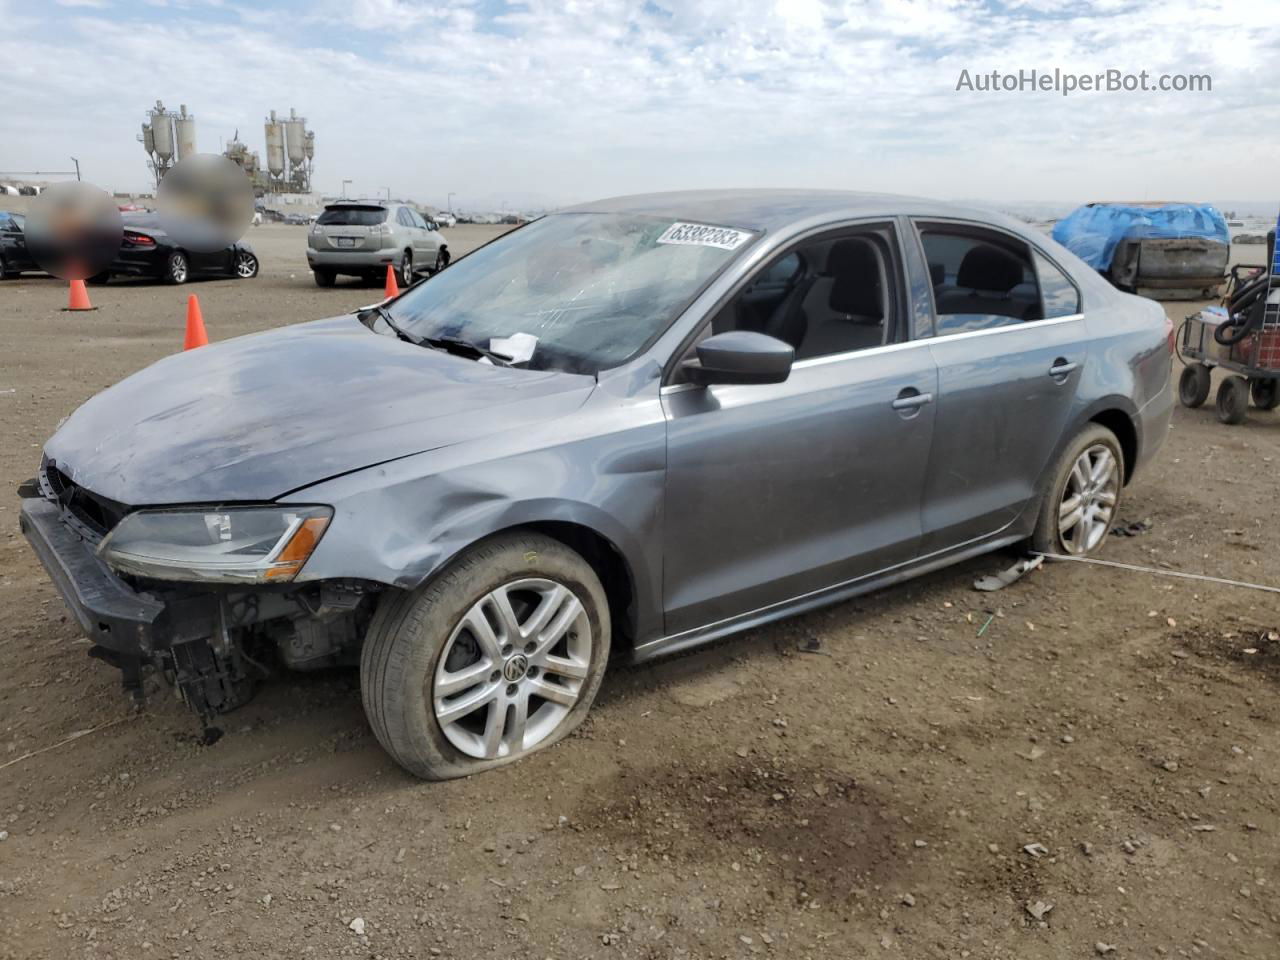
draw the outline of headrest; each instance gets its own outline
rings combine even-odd
[[[834,278],[829,295],[829,306],[835,312],[853,316],[870,317],[878,319],[883,318],[883,292],[881,288],[880,256],[874,246],[867,240],[851,238],[834,243],[829,253],[826,272]]]
[[[981,290],[1006,293],[1022,281],[1023,269],[1019,261],[1012,255],[996,247],[984,244],[973,247],[964,257],[957,272],[957,286]]]

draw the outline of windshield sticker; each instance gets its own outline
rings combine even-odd
[[[671,244],[709,246],[727,250],[735,250],[752,237],[751,233],[734,229],[690,223],[677,222],[673,224],[655,241],[660,244]]]

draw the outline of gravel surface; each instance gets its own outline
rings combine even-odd
[[[369,735],[352,672],[281,676],[225,723],[226,737],[206,749],[186,708],[161,695],[136,719],[118,688],[118,673],[84,656],[86,646],[19,533],[14,495],[0,500],[0,765],[107,723],[65,745],[0,768],[0,958],[584,958],[906,957],[910,958],[1277,957],[1280,943],[1280,745],[1276,688],[1280,680],[1280,605],[1274,595],[1080,565],[1047,565],[997,594],[976,593],[971,582],[1012,562],[996,554],[654,666],[611,670],[588,724],[566,743],[511,768],[447,784],[416,783],[398,770]],[[264,265],[258,280],[90,288],[97,312],[62,314],[66,285],[37,277],[0,285],[0,483],[9,491],[35,471],[42,441],[82,399],[181,346],[186,294],[198,292],[212,340],[344,311],[379,297],[371,287],[314,288],[302,257],[303,229],[271,225],[250,232]],[[1162,458],[1128,490],[1121,520],[1150,522],[1149,532],[1110,539],[1107,559],[1278,584],[1275,476],[1280,462],[1280,414],[1253,411],[1243,427],[1220,426],[1209,408],[1178,411]],[[447,230],[459,254],[495,233],[493,227]],[[1192,305],[1168,305],[1179,320]]]

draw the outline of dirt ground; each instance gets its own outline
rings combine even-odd
[[[759,630],[685,658],[611,672],[585,729],[558,747],[498,772],[442,785],[414,782],[384,755],[367,728],[352,672],[280,677],[225,723],[226,737],[210,748],[196,744],[197,724],[182,705],[161,697],[135,719],[111,669],[94,661],[17,528],[17,496],[0,495],[0,885],[0,958],[528,958],[1114,958],[1280,956],[1280,704],[1280,598],[1264,593],[1084,565],[1052,565],[997,595],[974,592],[972,580],[1009,563],[1007,554],[977,560],[870,597]],[[0,285],[0,488],[10,491],[36,469],[41,443],[80,401],[181,345],[186,294],[198,292],[213,340],[342,311],[378,298],[369,287],[315,288],[304,266],[302,229],[272,225],[251,232],[265,268],[258,280],[204,282],[181,288],[130,283],[91,289],[97,312],[64,314],[65,285],[36,277]],[[1149,533],[1110,539],[1107,559],[1257,582],[1279,583],[1275,482],[1280,456],[1280,414],[1253,411],[1243,427],[1218,425],[1211,408],[1178,411],[1161,459],[1129,488],[1121,520],[1150,522]],[[448,230],[458,253],[493,234],[493,227]],[[71,743],[13,762],[94,727]],[[1168,305],[1179,320],[1191,305]]]

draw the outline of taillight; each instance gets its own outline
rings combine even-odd
[[[156,245],[156,241],[151,237],[147,235],[125,231],[123,235],[124,242],[132,246],[145,247],[152,247]]]

